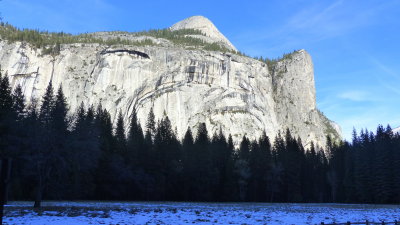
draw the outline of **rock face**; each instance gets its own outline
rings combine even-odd
[[[199,38],[207,42],[209,42],[213,43],[213,42],[221,44],[228,49],[232,50],[237,51],[237,50],[229,40],[221,33],[219,31],[213,23],[208,19],[202,16],[193,16],[177,23],[170,27],[171,30],[192,29],[200,30],[202,33],[206,35],[206,37],[199,35],[189,35],[192,37]]]
[[[312,141],[321,146],[325,145],[325,138],[328,133],[340,139],[340,132],[335,124],[322,115],[316,108],[313,66],[310,55],[304,50],[297,51],[269,68],[267,64],[254,59],[233,54],[200,50],[190,50],[179,47],[151,46],[118,46],[110,47],[98,44],[62,44],[60,54],[54,56],[42,55],[41,50],[32,48],[29,44],[19,42],[9,43],[3,39],[0,43],[0,60],[1,68],[10,78],[12,86],[21,85],[28,100],[41,97],[51,80],[56,88],[61,84],[73,112],[83,101],[86,106],[100,104],[109,110],[114,120],[120,109],[127,124],[134,109],[143,127],[152,106],[157,120],[165,114],[168,115],[179,136],[182,138],[188,126],[195,130],[199,123],[205,122],[211,134],[222,129],[225,134],[231,133],[237,145],[244,134],[252,139],[258,137],[264,130],[271,139],[279,132],[289,128],[293,135],[300,137],[306,146]],[[190,18],[174,25],[171,29],[195,27]],[[217,33],[209,33],[207,29],[204,33],[218,37]],[[219,39],[231,45],[228,40]],[[215,27],[211,22],[207,26]]]

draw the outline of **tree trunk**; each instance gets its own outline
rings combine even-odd
[[[41,207],[42,195],[42,178],[40,172],[38,175],[38,181],[37,186],[35,192],[36,190],[35,197],[34,208],[39,208]]]
[[[41,188],[39,187],[38,186],[36,190],[35,197],[34,208],[40,208],[41,206],[42,197]]]
[[[6,205],[8,202],[9,196],[9,192],[10,186],[8,182],[5,184],[4,197],[4,204]]]

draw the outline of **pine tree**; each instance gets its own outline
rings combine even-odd
[[[12,96],[13,105],[12,108],[15,113],[16,120],[19,121],[24,120],[22,119],[26,116],[25,105],[25,97],[22,91],[22,89],[20,85],[16,85],[18,86],[14,89]]]
[[[190,127],[188,127],[186,132],[184,136],[183,143],[183,150],[184,148],[185,155],[189,155],[189,151],[193,149],[194,140],[193,137]]]
[[[146,133],[150,134],[152,139],[154,138],[156,129],[156,124],[154,112],[153,107],[150,108],[152,109],[150,109],[146,124]]]
[[[236,200],[238,195],[238,189],[235,180],[234,168],[235,164],[235,150],[233,140],[231,135],[229,135],[228,138],[227,145],[225,153],[225,166],[226,164],[225,170],[226,178],[224,182],[224,187],[222,199],[224,201],[229,201]]]
[[[111,120],[111,116],[107,110],[102,108],[102,104],[99,104],[96,111],[97,111],[95,117],[95,123],[99,132],[100,147],[103,153],[110,153],[114,151],[115,151],[114,145],[115,143],[113,135],[113,128]]]
[[[52,84],[52,82],[50,81],[45,93],[42,100],[39,113],[38,118],[40,125],[39,129],[40,137],[38,147],[33,149],[35,157],[32,157],[33,162],[36,166],[36,177],[35,200],[34,207],[41,207],[41,202],[44,191],[49,181],[51,176],[47,175],[52,172],[52,168],[56,165],[55,159],[57,159],[54,149],[53,136],[54,132],[53,121],[54,121],[53,114],[55,106],[55,102]]]
[[[194,165],[196,160],[194,152],[194,141],[192,133],[190,127],[188,127],[183,139],[182,143],[183,165],[183,177],[184,175],[183,184],[183,188],[184,195],[183,197],[185,201],[188,201],[192,199],[192,189],[193,191],[195,185],[192,178],[194,176],[195,170]]]
[[[257,140],[253,140],[250,145],[249,164],[250,172],[251,176],[249,180],[249,190],[248,192],[250,201],[255,201],[258,199],[260,199],[262,194],[263,194],[264,190],[261,190],[263,175],[265,171],[261,171],[261,166],[260,160],[262,159],[260,146]]]
[[[50,128],[52,120],[52,113],[54,110],[55,105],[54,92],[52,84],[50,80],[48,87],[47,85],[46,91],[43,97],[42,98],[42,102],[40,108],[39,114],[39,118],[38,118],[41,123],[45,131],[50,131]]]
[[[21,162],[22,167],[21,169],[24,175],[21,177],[25,180],[30,180],[29,184],[24,182],[22,183],[31,187],[33,180],[35,186],[34,191],[35,206],[40,207],[41,200],[42,196],[42,179],[40,171],[41,164],[43,161],[42,155],[39,153],[42,149],[41,138],[41,134],[40,123],[38,119],[39,113],[37,110],[37,101],[33,98],[27,110],[26,125],[25,130],[29,131],[25,137],[25,140],[23,141],[23,145],[28,147],[26,148],[24,153],[21,157],[22,163]],[[33,190],[28,190],[31,192]]]
[[[337,164],[339,163],[338,161],[340,156],[339,154],[339,150],[338,146],[333,146],[332,140],[331,139],[329,135],[326,137],[327,141],[326,151],[328,155],[329,164],[329,168],[327,174],[328,182],[330,186],[330,190],[331,194],[330,198],[332,202],[337,202],[337,194],[339,187],[340,179],[339,181],[340,172]]]
[[[239,151],[239,159],[245,160],[249,160],[250,154],[250,143],[249,139],[245,136],[243,136],[240,146]]]
[[[197,196],[191,196],[192,200],[201,201],[210,201],[212,198],[213,185],[215,185],[211,176],[212,171],[211,170],[212,166],[210,158],[210,141],[205,123],[200,123],[197,130],[197,135],[194,144],[193,156],[196,160],[193,165],[194,169],[194,175],[193,180],[194,186],[192,186],[192,193],[197,193]]]
[[[69,120],[67,116],[69,108],[64,94],[62,89],[62,85],[60,85],[57,92],[54,103],[54,108],[52,112],[53,122],[53,127],[56,132],[57,137],[60,140],[64,139],[64,138],[68,131],[69,124]]]
[[[0,73],[0,119],[2,119],[9,115],[9,114],[11,111],[13,104],[12,93],[10,85],[8,76],[6,76],[2,77]]]
[[[127,142],[125,134],[125,126],[121,110],[118,115],[116,128],[115,131],[116,149],[117,149],[116,151],[123,156],[127,157],[127,152],[126,148],[127,146]]]
[[[114,182],[116,182],[115,177],[114,171],[112,167],[113,163],[115,148],[115,142],[113,134],[113,128],[110,115],[107,110],[103,108],[100,103],[97,107],[95,115],[95,126],[98,131],[98,139],[100,151],[100,155],[95,177],[96,192],[95,196],[98,198],[109,199],[116,196],[112,195],[114,190],[116,195],[116,191],[117,189],[114,185],[110,185]]]
[[[376,198],[379,203],[389,203],[394,195],[392,191],[393,190],[392,183],[393,175],[392,164],[393,160],[392,149],[391,131],[385,130],[381,125],[377,127],[376,138],[376,147],[375,149],[377,157],[375,161],[375,193]]]
[[[11,88],[9,82],[8,76],[2,77],[0,73],[0,138],[0,157],[10,157],[10,154],[12,154],[12,149],[11,151],[12,146],[10,142],[12,138],[11,135],[13,124],[13,101],[12,97]]]
[[[307,151],[305,155],[305,169],[304,184],[304,188],[303,195],[306,202],[317,202],[317,198],[316,193],[318,188],[315,182],[316,171],[316,167],[318,163],[318,160],[316,155],[315,146],[313,142],[310,142],[310,147]]]
[[[134,109],[131,115],[130,128],[128,133],[127,146],[129,154],[130,160],[130,161],[138,166],[144,167],[143,166],[143,164],[146,160],[146,154],[144,144],[144,138],[142,128],[137,118],[137,115]]]
[[[159,174],[156,175],[159,177],[160,184],[156,186],[161,187],[161,199],[166,200],[172,200],[176,198],[181,198],[181,191],[177,191],[181,188],[179,184],[181,180],[182,170],[182,161],[180,145],[172,128],[171,123],[165,112],[164,116],[157,126],[156,133],[154,140],[154,150],[157,157],[155,158],[157,162],[157,169],[159,170]]]
[[[271,202],[277,201],[279,202],[283,202],[285,198],[287,192],[284,188],[285,186],[284,179],[285,171],[284,162],[286,155],[286,150],[285,143],[279,131],[276,137],[275,137],[272,155],[272,160],[273,162],[271,168],[271,173],[269,177],[269,181],[270,199]]]
[[[344,146],[348,149],[345,154],[345,159],[344,163],[345,167],[345,172],[343,180],[344,191],[344,201],[347,202],[356,202],[355,195],[356,197],[355,176],[355,165],[354,167],[355,161],[355,154],[354,149],[355,145],[351,146],[351,144],[345,141]]]
[[[238,155],[238,158],[235,163],[235,172],[237,176],[238,187],[239,193],[239,197],[241,201],[248,201],[248,186],[249,180],[252,174],[250,168],[249,164],[250,152],[250,143],[249,139],[245,136],[243,136],[242,142],[241,142]]]
[[[250,165],[252,177],[251,183],[252,187],[252,201],[266,201],[271,194],[266,193],[270,191],[267,185],[269,176],[271,171],[271,146],[268,138],[264,132],[256,143],[255,140],[252,144],[250,155]]]
[[[98,133],[95,128],[94,123],[94,114],[92,106],[87,111],[82,101],[76,113],[74,127],[72,131],[71,139],[69,145],[71,149],[70,166],[71,168],[69,172],[70,181],[69,188],[69,197],[81,199],[86,198],[94,198],[95,185],[94,184],[94,176],[100,153],[99,146]]]
[[[17,178],[12,181],[12,185],[11,189],[14,193],[22,195],[24,183],[24,178],[27,178],[24,175],[24,164],[27,162],[23,159],[26,154],[26,150],[29,145],[26,141],[28,134],[27,126],[26,121],[25,98],[22,92],[20,84],[15,89],[12,94],[12,100],[13,104],[12,109],[12,116],[9,120],[10,128],[8,135],[10,137],[7,150],[10,154],[13,159],[13,166],[12,170],[13,176]],[[5,202],[7,202],[8,192],[9,185],[6,185],[5,191],[6,191],[5,198],[6,196]],[[5,137],[0,137],[1,140]]]
[[[393,136],[393,152],[394,156],[392,160],[393,160],[393,166],[394,170],[393,172],[394,174],[393,191],[395,194],[393,198],[394,202],[399,203],[400,201],[400,134],[397,134]]]
[[[287,129],[285,138],[286,146],[286,156],[284,161],[285,173],[285,190],[287,191],[286,196],[286,201],[293,202],[297,202],[302,201],[301,190],[301,173],[303,160],[302,159],[302,151],[299,144],[291,135],[290,131]]]

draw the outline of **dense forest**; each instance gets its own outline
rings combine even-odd
[[[172,201],[246,201],[269,202],[336,202],[359,203],[400,203],[400,137],[392,133],[390,127],[384,128],[380,125],[375,134],[368,131],[361,131],[359,135],[354,131],[352,143],[345,142],[333,143],[327,136],[327,145],[322,150],[312,144],[305,150],[301,140],[294,137],[287,131],[277,135],[273,141],[264,134],[257,141],[250,137],[243,137],[239,148],[235,150],[231,135],[227,137],[220,132],[209,136],[206,125],[201,123],[194,133],[188,128],[183,140],[179,140],[167,115],[157,122],[151,109],[143,130],[134,111],[129,124],[125,124],[120,113],[114,126],[109,113],[101,106],[86,106],[82,104],[76,112],[69,112],[69,108],[61,86],[55,92],[50,82],[42,99],[32,100],[28,106],[20,86],[12,90],[7,75],[0,78],[0,153],[2,158],[11,158],[13,163],[11,180],[8,186],[9,200],[35,200],[35,206],[39,207],[42,199],[51,200],[143,200]]]

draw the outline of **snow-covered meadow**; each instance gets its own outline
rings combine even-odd
[[[50,224],[55,225],[86,224],[111,224],[115,225],[134,224],[314,224],[351,221],[352,222],[361,222],[367,220],[376,222],[400,220],[400,205],[369,205],[347,204],[280,204],[258,203],[194,203],[172,202],[43,202],[43,209],[37,210],[32,209],[33,202],[10,202],[5,207],[5,213],[4,224],[32,224],[39,225]]]

